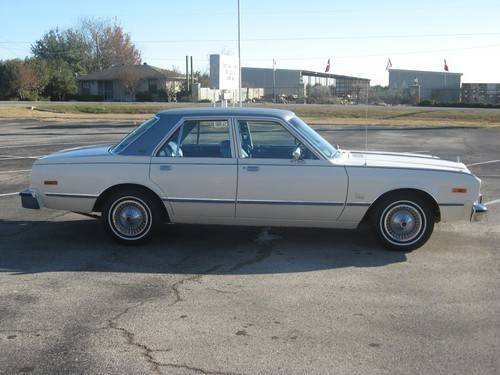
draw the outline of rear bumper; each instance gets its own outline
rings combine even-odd
[[[40,209],[40,205],[37,198],[36,193],[34,190],[28,188],[20,192],[19,195],[21,196],[22,206],[23,208],[34,209]]]
[[[486,206],[482,204],[482,195],[480,195],[478,201],[473,203],[470,221],[482,221],[486,215],[486,214],[488,210]]]

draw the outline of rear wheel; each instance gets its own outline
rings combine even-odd
[[[117,192],[109,197],[104,206],[102,218],[106,231],[116,240],[121,243],[132,245],[144,243],[150,240],[155,229],[157,228],[161,214],[154,199],[148,194],[139,190]]]
[[[426,199],[416,195],[412,196],[407,194],[393,194],[383,199],[376,206],[372,214],[372,225],[381,243],[386,247],[393,250],[404,251],[409,251],[421,247],[429,238],[433,232],[434,222],[434,217],[431,205]]]

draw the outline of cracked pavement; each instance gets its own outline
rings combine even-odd
[[[179,225],[167,225],[152,243],[139,247],[123,247],[109,240],[96,220],[68,212],[22,210],[17,196],[0,198],[0,373],[5,374],[285,374],[419,373],[430,374],[497,374],[500,370],[500,205],[492,206],[486,223],[439,224],[428,244],[412,253],[396,253],[380,248],[366,228],[356,231]],[[370,147],[399,151],[428,151],[452,159],[464,147],[469,163],[499,158],[500,129],[412,130],[410,138],[402,131],[369,131]],[[483,177],[485,199],[500,199],[498,165],[480,165],[473,171]],[[364,143],[364,131],[350,129],[324,132],[347,147]],[[12,178],[0,175],[0,194],[23,187],[27,177],[14,174]],[[85,127],[64,138],[52,142],[85,142]],[[27,161],[20,160],[13,164],[0,163],[0,170],[25,169]],[[22,141],[6,127],[2,137],[9,143]],[[39,142],[37,137],[25,136],[21,143]],[[49,146],[32,154],[52,151]]]

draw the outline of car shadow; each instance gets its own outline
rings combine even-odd
[[[118,272],[192,274],[263,274],[305,272],[350,267],[378,267],[406,261],[406,253],[389,251],[381,247],[367,228],[356,230],[309,229],[301,228],[272,228],[187,225],[164,225],[151,242],[138,246],[126,246],[115,243],[104,231],[98,220],[78,218],[74,220],[56,221],[22,221],[0,220],[0,272],[12,274],[55,272]]]

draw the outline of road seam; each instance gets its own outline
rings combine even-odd
[[[129,307],[107,320],[107,329],[111,329],[120,332],[127,341],[127,344],[137,347],[142,351],[141,355],[152,367],[154,372],[157,374],[162,374],[160,367],[167,367],[180,369],[184,369],[200,373],[206,375],[240,375],[234,372],[214,371],[195,367],[185,364],[165,363],[158,361],[154,358],[153,353],[158,352],[169,352],[171,349],[152,349],[145,344],[136,341],[135,334],[127,329],[118,325],[118,320],[133,309],[140,307],[149,301],[146,300]],[[170,307],[184,300],[179,289],[179,287],[187,282],[200,280],[203,277],[221,267],[223,265],[216,265],[198,274],[180,280],[176,282],[170,287],[174,294],[176,300],[168,306]]]

